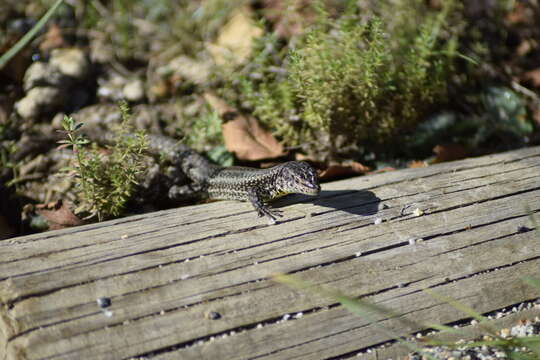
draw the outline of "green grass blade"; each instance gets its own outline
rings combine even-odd
[[[57,0],[56,2],[34,26],[31,30],[24,35],[17,43],[4,54],[0,58],[0,70],[20,51],[29,43],[32,39],[43,27],[46,23],[54,14],[58,8],[63,2],[65,0]]]
[[[463,330],[459,328],[455,328],[448,326],[440,324],[427,324],[425,325],[430,327],[441,332],[450,333],[461,333],[462,331]]]
[[[377,320],[372,317],[374,312],[383,315],[388,318],[398,318],[400,316],[387,309],[361,300],[352,298],[334,291],[328,290],[308,283],[291,276],[283,274],[273,276],[273,280],[299,290],[306,290],[310,292],[330,298],[338,302],[349,311],[366,319],[374,326],[389,337],[395,340],[412,351],[422,354],[424,358],[431,360],[436,360],[435,358],[413,343],[402,339],[400,335],[380,325]],[[411,324],[417,326],[416,324],[405,319],[398,319],[410,326]]]
[[[456,309],[470,316],[478,321],[480,326],[490,333],[495,336],[497,330],[490,325],[487,324],[487,318],[486,318],[471,308],[463,304],[458,301],[440,294],[438,294],[429,289],[422,290],[432,297],[438,300],[443,301],[447,303]]]
[[[532,352],[536,355],[539,360],[540,358],[540,336],[531,336],[533,337],[520,338],[519,341],[521,343],[525,346]]]
[[[519,352],[510,352],[508,356],[509,356],[509,359],[514,360],[534,360],[538,358],[534,357],[533,357],[530,355]]]
[[[524,281],[530,285],[540,290],[540,280],[530,277],[526,276],[528,277],[524,277],[523,280]]]

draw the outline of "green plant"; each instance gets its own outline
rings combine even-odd
[[[208,0],[204,1],[134,0],[112,0],[107,2],[92,0],[87,2],[85,16],[83,20],[86,27],[93,29],[95,34],[100,34],[99,38],[107,45],[111,45],[111,50],[118,59],[128,59],[132,58],[149,59],[159,63],[164,62],[180,54],[184,54],[195,57],[203,50],[206,41],[211,41],[221,27],[227,20],[234,9],[246,2],[244,1]],[[152,45],[147,41],[152,38]],[[98,33],[95,29],[100,29]]]
[[[146,147],[145,135],[141,130],[132,134],[132,130],[128,123],[129,119],[129,110],[126,103],[120,103],[120,109],[122,116],[122,122],[114,131],[114,144],[108,147],[108,152],[100,151],[94,143],[91,149],[86,148],[90,141],[78,132],[84,124],[76,122],[72,117],[65,116],[62,123],[67,139],[59,141],[61,147],[71,147],[76,156],[75,165],[68,169],[75,177],[81,204],[80,211],[88,213],[90,217],[97,216],[99,221],[120,215],[126,203],[130,198],[137,184],[137,180],[143,169],[142,155]]]
[[[0,168],[4,168],[11,169],[12,175],[11,179],[5,183],[9,187],[14,186],[17,193],[20,191],[19,184],[21,180],[19,173],[21,164],[19,162],[11,160],[11,156],[16,153],[17,149],[17,145],[13,142],[9,141],[0,142]]]
[[[320,149],[322,144],[329,153],[340,152],[344,144],[381,145],[402,130],[412,128],[436,104],[445,103],[447,82],[452,72],[453,60],[457,55],[456,29],[448,27],[448,19],[453,16],[458,5],[455,1],[446,1],[439,12],[429,11],[419,0],[400,0],[400,9],[392,11],[393,18],[372,14],[368,20],[350,0],[347,10],[337,19],[332,18],[318,1],[316,8],[319,16],[309,31],[295,40],[294,45],[284,52],[279,49],[276,37],[266,36],[255,45],[253,63],[229,79],[230,86],[238,88],[237,102],[246,106],[290,146],[309,143]],[[384,2],[386,12],[391,11],[390,2]]]
[[[195,148],[198,150],[203,150],[200,145],[213,145],[215,146],[223,143],[223,139],[221,127],[221,119],[216,111],[207,110],[204,114],[193,121],[190,131],[186,139],[187,145]]]
[[[425,359],[436,359],[423,348],[412,342],[404,340],[403,336],[379,324],[380,320],[376,319],[376,315],[397,319],[409,328],[435,329],[443,333],[458,333],[462,330],[449,326],[437,324],[419,324],[393,312],[389,309],[355,298],[302,281],[293,276],[281,274],[273,277],[275,281],[297,289],[311,292],[315,294],[329,298],[341,304],[345,309],[370,321],[372,325],[412,351],[422,354]],[[462,341],[458,343],[427,338],[423,340],[425,346],[445,346],[453,348],[472,348],[480,346],[496,347],[503,351],[509,359],[534,360],[540,358],[540,335],[524,337],[510,337],[506,338],[500,335],[495,328],[491,326],[487,318],[465,305],[451,298],[436,293],[426,288],[425,293],[436,299],[440,300],[461,311],[477,321],[482,329],[491,336],[492,340],[475,341],[467,343]],[[540,290],[540,281],[526,276],[523,281]]]
[[[201,115],[193,120],[188,136],[186,136],[185,141],[187,145],[199,151],[204,152],[207,157],[212,161],[223,166],[232,166],[234,162],[234,157],[232,153],[228,152],[226,148],[222,144],[224,143],[221,125],[221,119],[218,113],[214,110],[207,109]],[[207,150],[210,145],[212,147]]]
[[[476,320],[484,331],[490,335],[491,339],[458,344],[451,342],[428,339],[427,345],[434,346],[436,345],[441,346],[471,348],[482,346],[496,347],[503,351],[509,359],[534,360],[540,358],[540,336],[520,337],[510,337],[506,338],[500,335],[496,328],[492,327],[489,323],[489,319],[477,312],[473,309],[451,298],[436,293],[427,289],[424,291],[434,298],[445,302]],[[459,330],[448,326],[440,325],[430,326],[444,332],[455,333],[459,333]],[[522,280],[530,285],[535,287],[540,291],[540,283],[535,279],[527,277]]]
[[[326,289],[300,280],[293,276],[282,274],[278,274],[273,277],[274,281],[281,283],[300,290],[306,290],[321,296],[327,297],[339,303],[350,312],[363,317],[368,320],[379,330],[408,348],[412,351],[423,353],[429,360],[437,360],[430,355],[423,352],[421,348],[411,342],[405,341],[400,335],[389,329],[379,324],[379,321],[374,318],[379,314],[389,317],[397,318],[413,327],[417,326],[415,322],[411,322],[388,309],[381,306],[372,304],[366,301],[360,299],[356,299],[336,291]]]
[[[63,0],[57,0],[53,5],[33,27],[30,31],[23,36],[17,43],[4,54],[0,58],[0,70],[20,51],[25,47],[40,30],[44,27],[46,23],[55,13],[63,2]]]

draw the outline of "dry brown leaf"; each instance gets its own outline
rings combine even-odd
[[[207,93],[204,98],[210,105],[220,116],[222,120],[222,132],[227,150],[235,154],[237,158],[241,160],[254,161],[279,157],[285,155],[282,145],[269,132],[265,131],[253,117],[240,114],[233,108],[228,105],[222,100],[211,94]]]
[[[527,9],[525,5],[518,2],[515,2],[513,9],[507,14],[506,18],[507,22],[514,25],[527,22],[529,17],[527,13]]]
[[[319,179],[326,181],[333,179],[339,178],[350,177],[359,175],[364,174],[370,171],[370,168],[360,163],[353,161],[351,161],[346,163],[338,164],[337,163],[331,164],[324,170],[319,174]]]
[[[523,79],[532,83],[533,86],[537,88],[540,88],[540,68],[537,68],[537,69],[529,71],[523,74]]]
[[[416,160],[409,162],[407,165],[408,168],[418,168],[427,167],[428,165],[425,161],[419,160]]]
[[[82,225],[84,222],[76,216],[73,213],[68,205],[61,200],[47,204],[42,204],[36,205],[36,212],[45,219],[48,223],[50,230],[54,230],[61,229],[68,227]]]
[[[441,10],[443,7],[443,3],[442,5],[441,0],[429,0],[428,3],[428,5],[431,9],[436,10]]]
[[[251,10],[248,6],[243,6],[236,9],[230,19],[221,30],[215,43],[211,44],[207,43],[207,49],[210,53],[218,65],[224,65],[231,62],[238,64],[243,63],[250,55],[252,47],[252,41],[263,34],[263,30],[255,24]]]
[[[467,157],[469,152],[467,150],[463,145],[457,144],[448,144],[444,145],[437,145],[433,150],[434,154],[436,154],[436,158],[434,162],[435,163],[457,160]]]
[[[41,51],[46,52],[51,50],[57,48],[65,47],[66,45],[63,35],[62,30],[57,24],[51,24],[48,28],[44,36],[44,40],[39,45]]]

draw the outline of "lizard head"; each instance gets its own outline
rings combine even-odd
[[[280,174],[276,179],[276,186],[284,193],[298,193],[310,195],[318,195],[321,189],[319,183],[317,174],[314,168],[306,162],[300,161],[293,161],[283,164]]]

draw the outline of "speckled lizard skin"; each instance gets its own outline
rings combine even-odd
[[[280,215],[279,211],[270,209],[267,205],[268,202],[285,195],[295,193],[311,195],[319,195],[320,187],[316,171],[311,165],[302,161],[291,161],[266,169],[260,169],[245,167],[224,167],[212,164],[204,157],[185,146],[173,143],[164,138],[153,136],[148,139],[150,147],[163,153],[168,158],[180,166],[184,173],[197,185],[201,192],[205,193],[210,199],[224,199],[246,201],[250,201],[259,216],[266,216],[271,223],[275,223],[276,217]]]

